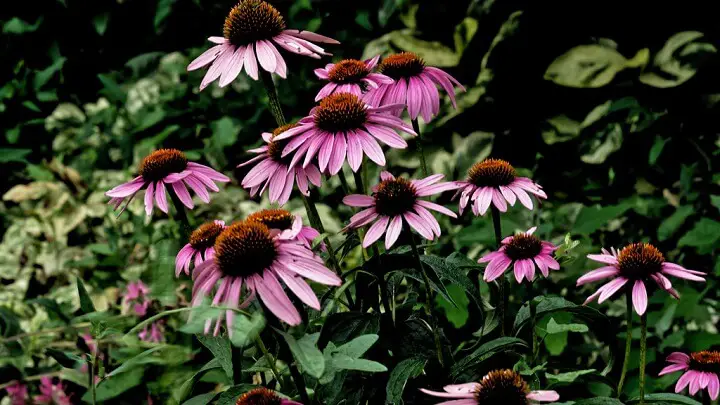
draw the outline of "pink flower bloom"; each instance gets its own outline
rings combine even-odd
[[[533,202],[529,194],[533,194],[538,198],[548,198],[540,185],[525,177],[518,177],[514,168],[507,161],[496,159],[486,159],[474,165],[468,172],[468,178],[464,181],[455,182],[461,186],[454,198],[460,195],[459,210],[461,215],[470,200],[473,213],[477,216],[485,214],[492,203],[500,212],[507,212],[508,202],[512,207],[517,200],[528,209],[533,210]]]
[[[531,391],[526,383],[519,374],[511,370],[494,370],[483,377],[481,381],[454,385],[448,385],[444,387],[444,392],[433,391],[421,388],[422,393],[437,397],[450,399],[450,400],[437,403],[436,405],[474,405],[505,404],[534,404],[540,402],[554,402],[559,400],[559,394],[554,391]]]
[[[404,108],[401,104],[386,105],[378,108],[368,106],[358,97],[349,93],[335,93],[321,100],[320,104],[310,111],[310,115],[300,120],[297,126],[282,133],[272,139],[276,141],[291,139],[282,151],[282,158],[294,152],[289,165],[291,169],[303,159],[302,167],[307,169],[317,155],[320,171],[335,175],[339,172],[346,158],[352,170],[358,171],[364,154],[379,166],[385,166],[385,157],[378,141],[382,142],[392,148],[407,148],[407,142],[395,131],[402,131],[413,135],[417,135],[405,122],[388,112]]]
[[[190,274],[190,265],[194,262],[195,267],[199,266],[202,262],[211,258],[214,252],[214,248],[215,240],[225,228],[225,222],[220,220],[215,220],[204,224],[197,228],[189,237],[189,241],[178,253],[175,260],[175,265],[176,269],[175,273],[177,278],[183,270],[187,276]]]
[[[138,338],[143,341],[156,343],[160,343],[164,341],[164,335],[165,329],[163,320],[159,320],[155,322],[153,322],[148,326],[147,324],[142,331],[138,333]]]
[[[437,87],[438,85],[448,94],[454,107],[456,107],[455,93],[454,86],[458,86],[460,90],[465,91],[464,87],[454,78],[438,68],[425,66],[425,62],[414,53],[404,52],[386,57],[381,63],[379,67],[380,72],[394,80],[394,83],[384,84],[375,89],[371,89],[364,97],[365,101],[372,106],[380,106],[399,103],[407,106],[410,118],[415,119],[421,115],[424,121],[428,122],[439,113],[440,99]]]
[[[208,40],[216,45],[206,51],[190,63],[186,70],[191,71],[211,64],[200,86],[201,91],[219,77],[219,85],[224,88],[235,79],[244,68],[248,75],[254,79],[258,80],[258,61],[262,69],[285,78],[287,71],[286,63],[278,51],[276,45],[290,52],[319,59],[321,55],[332,55],[312,42],[339,44],[336,40],[312,32],[286,29],[284,18],[273,6],[262,0],[241,0],[230,12],[226,18],[222,37],[209,37]]]
[[[403,221],[426,239],[431,240],[441,235],[439,223],[428,210],[433,210],[456,219],[456,214],[450,210],[438,204],[427,201],[421,198],[457,188],[455,184],[451,182],[437,183],[445,177],[440,174],[433,175],[420,180],[407,180],[403,178],[396,178],[388,172],[381,172],[381,183],[373,187],[373,196],[359,195],[348,195],[343,200],[344,204],[353,207],[368,207],[353,216],[346,228],[358,228],[374,222],[367,232],[362,243],[363,247],[368,247],[386,233],[385,246],[389,250],[396,241],[403,227]]]
[[[512,265],[517,282],[521,283],[525,277],[530,283],[534,280],[536,265],[544,277],[549,277],[549,269],[557,270],[561,267],[553,257],[553,252],[558,248],[550,242],[540,240],[533,234],[537,227],[533,227],[526,232],[507,237],[501,241],[501,247],[496,251],[489,253],[478,260],[479,263],[489,263],[485,269],[484,280],[490,282],[498,278]]]
[[[11,405],[25,405],[28,398],[28,393],[27,386],[16,381],[12,384],[6,387],[5,389],[10,400]]]
[[[320,310],[320,303],[310,286],[305,282],[304,277],[322,284],[337,286],[341,284],[341,279],[323,265],[323,260],[299,241],[295,230],[281,232],[256,221],[243,221],[231,225],[222,232],[215,242],[215,253],[212,260],[207,260],[193,270],[193,305],[199,305],[211,292],[219,282],[211,305],[220,305],[232,308],[245,307],[252,301],[257,293],[265,306],[281,320],[291,325],[298,325],[301,321],[300,315],[288,297],[279,280],[283,282],[299,299],[312,308]],[[232,335],[233,310],[227,310],[226,316],[228,330]],[[243,303],[239,305],[242,287],[249,293]],[[218,319],[215,326],[215,335],[219,332],[220,323],[222,319]],[[210,319],[206,325],[205,333],[209,333]]]
[[[335,64],[331,63],[327,64],[324,68],[319,68],[314,71],[318,78],[329,81],[320,91],[314,101],[318,101],[335,92],[346,92],[361,97],[364,90],[378,88],[380,85],[393,83],[394,80],[383,74],[371,72],[378,65],[379,55],[373,58],[363,61],[352,59],[345,59]]]
[[[674,297],[679,298],[678,293],[672,288],[672,284],[667,277],[668,275],[693,281],[705,281],[703,272],[685,269],[677,264],[666,262],[662,253],[652,245],[645,243],[633,243],[622,249],[619,253],[613,249],[611,253],[604,249],[601,254],[587,255],[589,259],[607,265],[589,272],[576,281],[578,286],[608,278],[613,279],[601,287],[586,300],[585,304],[597,299],[598,303],[602,303],[626,286],[632,289],[632,300],[635,311],[641,316],[645,313],[648,302],[646,283],[653,280],[661,290],[666,291]]]
[[[122,212],[141,189],[146,188],[144,203],[146,214],[150,217],[155,202],[162,212],[167,213],[169,208],[166,191],[166,186],[171,187],[183,205],[190,209],[194,207],[192,199],[186,187],[190,187],[202,201],[208,203],[210,199],[208,189],[216,192],[220,190],[214,182],[230,182],[229,178],[209,167],[193,162],[189,162],[183,153],[175,149],[160,149],[145,157],[140,166],[139,171],[140,175],[131,181],[118,186],[105,193],[111,199],[109,203],[117,209],[127,197],[127,203],[120,212]]]
[[[269,198],[271,203],[277,203],[281,206],[288,202],[295,183],[297,183],[299,191],[309,197],[309,183],[319,187],[321,183],[321,174],[316,165],[311,163],[304,167],[296,165],[291,166],[291,156],[282,157],[282,153],[288,141],[280,141],[273,139],[278,135],[298,126],[295,124],[289,124],[278,128],[271,133],[263,133],[262,138],[268,144],[256,149],[249,150],[250,153],[257,153],[255,157],[237,166],[239,167],[254,164],[254,166],[243,179],[241,184],[245,188],[249,188],[252,197],[265,192],[269,187]]]
[[[689,355],[679,352],[675,352],[669,355],[666,361],[671,364],[661,370],[659,376],[680,371],[685,371],[676,384],[675,392],[679,393],[689,386],[689,394],[694,395],[700,390],[707,389],[712,400],[717,400],[720,393],[720,352],[716,351],[701,351],[692,353]]]
[[[136,315],[141,317],[145,315],[151,302],[148,296],[150,290],[141,280],[128,283],[122,299],[122,303],[123,311],[126,312],[131,308]]]
[[[306,248],[311,248],[314,240],[321,235],[317,230],[309,226],[303,225],[302,218],[298,215],[292,215],[289,211],[281,209],[264,209],[248,216],[245,221],[250,221],[262,223],[272,230],[274,229],[282,232],[287,236],[295,235],[295,239],[303,244]]]
[[[275,392],[263,387],[259,387],[251,390],[241,395],[237,400],[236,405],[251,405],[266,404],[289,405],[302,405],[301,403],[279,397]]]
[[[64,388],[61,381],[53,385],[51,377],[42,377],[40,386],[39,387],[41,394],[33,397],[34,404],[52,405],[50,404],[59,405],[72,405],[69,396],[64,392]]]

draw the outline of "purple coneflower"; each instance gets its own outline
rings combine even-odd
[[[317,155],[320,172],[328,172],[333,175],[339,172],[346,158],[352,170],[358,171],[364,154],[374,162],[381,166],[385,166],[385,157],[377,140],[393,148],[407,148],[407,142],[395,131],[402,131],[413,135],[417,135],[405,122],[388,113],[405,107],[399,104],[387,105],[377,108],[368,106],[358,97],[349,93],[335,93],[321,100],[320,104],[310,111],[310,115],[300,120],[297,126],[277,135],[274,140],[290,139],[282,153],[283,157],[294,153],[289,166],[294,168],[304,156],[303,167],[307,168]]]
[[[294,401],[282,398],[275,393],[275,392],[263,387],[259,387],[251,390],[241,395],[237,400],[236,405],[258,405],[262,404],[273,405],[302,405],[301,403]]]
[[[225,228],[225,222],[220,220],[215,220],[204,224],[193,231],[189,237],[189,241],[178,253],[175,260],[175,271],[176,277],[179,277],[180,273],[184,271],[186,275],[190,274],[190,266],[193,261],[195,267],[199,266],[202,262],[213,256],[215,240]]]
[[[363,61],[352,59],[346,59],[336,63],[329,63],[323,68],[319,68],[314,71],[318,78],[329,81],[320,91],[314,101],[318,101],[335,92],[346,92],[361,97],[366,90],[378,88],[380,85],[393,83],[394,80],[383,74],[371,72],[378,65],[379,55],[373,58]]]
[[[407,106],[410,118],[414,120],[421,115],[424,121],[428,122],[439,113],[440,98],[437,86],[441,86],[451,99],[452,105],[456,107],[454,85],[465,91],[464,87],[454,78],[438,68],[426,66],[424,61],[414,53],[405,52],[391,55],[383,59],[379,66],[379,71],[395,81],[393,83],[383,84],[376,89],[372,89],[363,97],[368,104],[374,106],[380,106],[399,103]]]
[[[519,374],[511,370],[492,370],[478,382],[444,386],[444,392],[432,391],[425,389],[421,389],[422,393],[438,397],[451,399],[435,405],[486,405],[495,404],[518,405],[528,405],[540,402],[554,402],[560,399],[557,392],[547,390],[531,391],[528,385]]]
[[[10,400],[10,405],[25,405],[28,398],[28,391],[27,386],[16,381],[10,385],[8,385],[5,389]]]
[[[348,195],[343,200],[344,204],[353,207],[369,207],[353,216],[346,228],[358,228],[374,222],[367,232],[362,243],[363,247],[368,247],[386,233],[385,244],[387,250],[391,248],[398,238],[403,227],[403,221],[426,239],[431,240],[441,235],[440,225],[428,209],[456,218],[456,214],[450,210],[438,204],[427,201],[420,198],[458,188],[453,182],[437,183],[445,177],[441,174],[433,175],[420,180],[407,180],[403,178],[396,178],[388,172],[381,172],[381,183],[374,187],[372,196],[360,195]]]
[[[336,40],[312,32],[286,29],[286,24],[280,12],[265,1],[257,0],[242,0],[232,8],[224,23],[223,37],[209,37],[208,40],[216,45],[206,51],[190,63],[186,70],[191,71],[211,64],[200,86],[201,91],[219,77],[219,84],[222,88],[232,82],[244,68],[248,75],[254,79],[258,79],[258,62],[265,71],[278,74],[282,78],[286,78],[287,68],[284,60],[275,45],[293,53],[319,59],[321,55],[332,55],[312,42],[339,44]]]
[[[679,371],[685,371],[676,384],[675,392],[679,393],[689,386],[690,395],[694,395],[700,390],[707,389],[709,395],[712,400],[717,400],[720,393],[720,351],[701,351],[692,353],[689,355],[679,352],[675,352],[669,355],[666,361],[670,364],[660,372],[659,376]]]
[[[191,209],[195,206],[187,188],[191,188],[203,202],[210,202],[208,189],[216,192],[220,190],[214,182],[230,182],[229,178],[209,167],[193,162],[189,162],[186,156],[181,151],[174,149],[160,149],[145,157],[139,166],[139,176],[131,181],[118,186],[104,193],[111,198],[110,203],[116,210],[126,198],[127,203],[120,212],[124,210],[140,189],[146,188],[145,197],[145,209],[148,216],[152,214],[153,206],[155,202],[160,210],[167,213],[169,208],[166,191],[166,185],[170,186],[184,206]]]
[[[454,197],[460,196],[459,209],[461,215],[470,200],[473,213],[477,216],[485,214],[492,203],[500,212],[506,212],[508,203],[513,207],[517,200],[528,209],[533,210],[533,201],[529,194],[533,194],[538,198],[548,198],[540,185],[525,177],[518,177],[516,171],[508,162],[498,159],[486,159],[470,167],[467,180],[455,182],[461,187]]]
[[[313,242],[320,234],[317,230],[310,226],[303,225],[302,218],[298,215],[294,215],[287,210],[279,209],[264,209],[248,216],[245,221],[252,221],[262,223],[272,230],[275,229],[283,232],[286,236],[295,235],[296,240],[300,242],[307,248],[311,248]]]
[[[164,335],[165,329],[163,320],[158,320],[144,327],[143,330],[138,333],[138,338],[143,341],[147,342],[160,343],[164,341]]]
[[[307,278],[322,284],[337,286],[341,284],[341,280],[331,271],[325,267],[321,259],[299,241],[295,232],[281,232],[256,221],[241,221],[228,226],[217,238],[213,258],[204,262],[193,270],[193,305],[199,305],[204,297],[208,295],[220,281],[211,304],[234,308],[238,307],[242,286],[250,293],[240,307],[247,306],[257,293],[267,308],[281,320],[291,325],[298,325],[302,319],[278,280],[281,280],[302,302],[315,309],[320,309],[320,304],[312,289],[303,278]],[[226,314],[229,333],[232,333],[233,311],[228,310]],[[215,330],[216,334],[219,329],[221,319],[217,319]]]
[[[585,304],[597,299],[598,303],[602,303],[624,287],[632,288],[632,300],[635,311],[641,316],[645,313],[648,302],[648,297],[645,283],[651,280],[661,289],[666,291],[674,297],[679,298],[678,293],[672,287],[668,275],[693,281],[705,281],[703,272],[685,269],[677,264],[666,262],[662,253],[652,245],[647,243],[634,243],[627,246],[618,252],[613,249],[611,253],[604,249],[601,254],[588,255],[588,259],[608,265],[589,272],[577,280],[577,286],[609,278],[613,279],[601,287],[586,300]]]
[[[65,392],[61,381],[54,385],[51,377],[42,377],[39,389],[41,394],[33,397],[34,404],[52,405],[50,404],[59,405],[72,405],[69,397]]]
[[[299,191],[308,197],[309,193],[309,183],[319,187],[321,183],[321,173],[313,162],[303,167],[296,165],[291,166],[292,156],[283,156],[283,150],[287,144],[287,140],[275,140],[276,136],[298,126],[298,124],[287,124],[276,129],[271,133],[263,133],[262,138],[268,144],[258,148],[247,151],[258,155],[257,156],[239,165],[240,167],[251,164],[255,164],[242,180],[241,185],[249,189],[252,197],[262,193],[269,188],[269,198],[271,203],[277,203],[282,206],[289,200],[294,184],[297,183]]]
[[[484,280],[490,282],[498,278],[512,265],[517,282],[521,283],[524,278],[531,282],[534,280],[536,265],[544,277],[549,277],[549,269],[558,270],[561,265],[553,258],[553,253],[557,248],[554,244],[544,241],[533,235],[537,227],[533,227],[526,232],[507,237],[501,241],[501,247],[496,251],[489,253],[478,260],[479,263],[489,263],[485,269]]]
[[[146,314],[151,301],[148,297],[150,290],[142,281],[138,280],[138,281],[129,282],[123,295],[122,302],[123,311],[128,312],[131,308],[135,315],[142,317]]]

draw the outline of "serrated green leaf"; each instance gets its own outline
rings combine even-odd
[[[360,336],[345,344],[341,346],[337,347],[336,351],[351,357],[352,358],[359,358],[376,343],[379,338],[379,336],[375,334],[369,334]]]
[[[419,376],[424,370],[427,360],[422,358],[409,358],[403,360],[397,364],[390,374],[386,388],[386,401],[392,404],[401,402],[402,395],[408,380]]]
[[[233,369],[233,362],[230,344],[230,342],[227,337],[202,335],[204,334],[198,334],[196,336],[199,342],[209,350],[215,357],[225,372],[229,380],[233,381],[234,370]],[[241,359],[236,360],[241,362]]]
[[[339,353],[332,356],[332,366],[337,369],[342,370],[351,370],[367,372],[384,372],[388,370],[383,364],[373,361],[365,359],[354,358],[344,354]]]
[[[317,348],[316,344],[319,334],[306,335],[297,341],[291,334],[280,331],[276,331],[284,338],[290,349],[295,359],[302,367],[304,371],[316,378],[320,378],[324,372],[325,366],[325,361],[323,353]]]

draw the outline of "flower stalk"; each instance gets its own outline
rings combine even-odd
[[[423,145],[423,140],[419,126],[419,122],[417,118],[411,120],[413,128],[417,135],[416,143],[416,149],[420,156],[420,161],[421,169],[423,177],[428,177],[428,171]]]
[[[644,313],[641,317],[640,355],[639,376],[640,405],[645,405],[645,384],[646,380],[645,371],[646,366],[647,344],[647,313]]]
[[[617,388],[617,397],[619,398],[622,392],[628,369],[628,365],[631,352],[632,340],[632,297],[631,292],[629,289],[626,294],[627,307],[626,318],[627,327],[626,336],[625,350],[623,364],[621,373],[619,381]]]
[[[505,310],[507,304],[504,289],[505,291],[505,277],[501,276],[498,280],[498,304],[497,308],[499,321],[501,329],[501,336],[506,336],[505,323]],[[491,208],[493,224],[497,248],[501,248],[502,234],[499,210],[493,205]]]

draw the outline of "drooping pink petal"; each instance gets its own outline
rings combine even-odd
[[[149,216],[152,214],[153,207],[154,189],[154,182],[149,182],[146,190],[144,199],[146,215]]]
[[[192,199],[184,183],[180,181],[172,184],[173,189],[180,200],[187,208],[192,209],[194,206]]]
[[[297,310],[293,305],[275,276],[272,271],[265,271],[262,277],[259,275],[254,275],[254,283],[260,298],[270,311],[281,320],[292,326],[299,325],[302,320]]]
[[[389,221],[389,217],[385,216],[380,216],[378,220],[369,228],[365,236],[362,244],[364,248],[367,248],[380,238],[384,234],[387,227]]]
[[[633,287],[632,294],[632,299],[634,308],[638,315],[643,315],[647,308],[648,301],[647,292],[643,280],[636,280]]]
[[[355,194],[349,195],[343,198],[343,204],[353,207],[368,207],[374,205],[374,198],[370,196]]]
[[[609,298],[614,294],[628,282],[628,279],[624,277],[619,277],[606,284],[604,289],[597,303],[602,303]]]
[[[545,390],[536,390],[538,391],[533,391],[529,393],[526,397],[530,400],[540,402],[551,402],[558,401],[560,398],[559,394],[555,391]]]
[[[122,184],[106,192],[105,195],[109,197],[113,197],[117,198],[130,196],[140,190],[146,183],[142,176],[138,176],[130,182]]]
[[[605,266],[589,272],[584,275],[577,280],[576,286],[580,286],[582,285],[618,275],[619,271],[616,267],[612,266]]]

